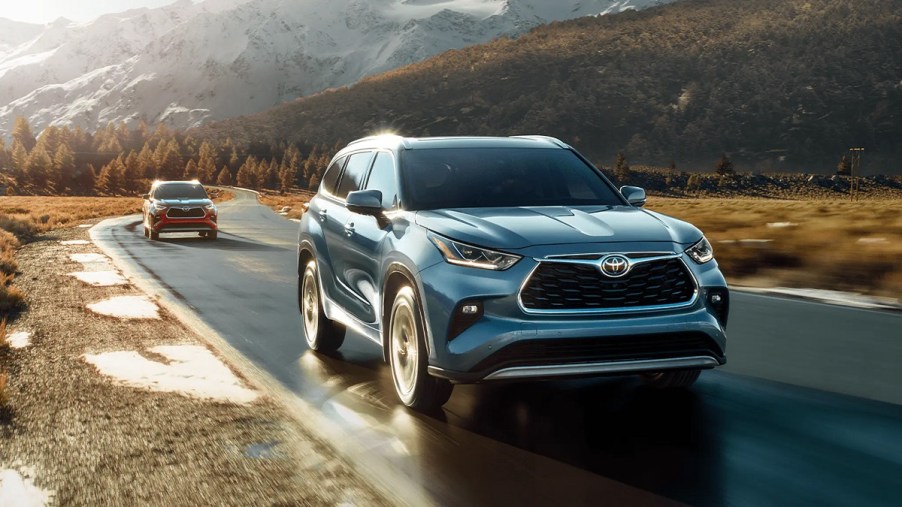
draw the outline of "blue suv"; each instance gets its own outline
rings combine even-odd
[[[299,301],[307,343],[313,351],[337,351],[349,327],[382,347],[399,398],[405,405],[426,411],[446,403],[455,383],[640,373],[654,387],[691,386],[702,370],[724,364],[729,293],[710,246],[700,230],[687,223],[644,209],[645,191],[637,187],[615,188],[606,177],[570,146],[556,139],[541,136],[417,138],[381,136],[356,140],[336,154],[325,172],[319,189],[301,220],[298,251]]]

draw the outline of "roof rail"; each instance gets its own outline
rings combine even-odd
[[[559,147],[564,148],[570,148],[570,146],[558,139],[554,137],[542,135],[520,135],[516,136],[509,136],[515,138],[527,139],[536,140],[541,140],[553,143]]]
[[[401,143],[404,148],[409,148],[409,144],[406,138],[393,134],[383,134],[379,135],[374,135],[365,137],[349,142],[347,146],[349,146],[360,143],[365,142],[388,138],[397,139]]]

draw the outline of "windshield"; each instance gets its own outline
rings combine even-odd
[[[169,184],[159,186],[153,195],[157,199],[208,199],[208,196],[201,184],[183,183]]]
[[[404,152],[402,162],[405,208],[412,210],[422,210],[450,208],[545,206],[614,205],[625,204],[600,174],[569,150],[550,148],[509,148],[448,148],[413,150]]]

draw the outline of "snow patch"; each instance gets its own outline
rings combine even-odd
[[[815,300],[821,302],[867,309],[897,309],[902,308],[899,300],[891,298],[884,298],[864,295],[857,293],[820,289],[775,287],[776,288],[759,288],[743,287],[742,290],[749,292],[776,295],[785,295]]]
[[[879,244],[886,243],[888,240],[884,237],[862,237],[857,240],[857,243],[864,244]]]
[[[28,472],[24,472],[24,476],[15,470],[9,469],[2,469],[0,472],[0,505],[14,507],[39,507],[48,504],[55,492],[42,489],[34,485],[34,480]]]
[[[69,240],[67,241],[63,241],[59,242],[63,245],[68,246],[75,246],[86,245],[90,244],[90,242],[86,240]]]
[[[94,224],[81,224],[77,226],[81,228],[88,228],[93,227]]]
[[[156,304],[151,301],[145,296],[119,296],[99,302],[87,305],[88,309],[96,313],[103,315],[125,319],[159,319],[159,310]]]
[[[6,340],[10,347],[17,349],[28,347],[31,343],[30,341],[31,333],[26,331],[20,331],[11,334],[7,336]]]
[[[95,253],[83,253],[81,254],[70,254],[69,258],[73,261],[79,263],[87,265],[88,264],[108,263],[109,258],[104,255]]]
[[[185,345],[155,347],[149,350],[166,358],[169,362],[165,363],[149,360],[136,351],[122,351],[84,355],[85,361],[95,366],[101,374],[113,377],[122,384],[133,387],[165,392],[173,392],[197,398],[241,404],[248,404],[257,399],[258,393],[244,386],[226,365],[203,346]]]
[[[799,225],[798,223],[790,222],[775,222],[773,223],[768,223],[766,224],[768,228],[782,228],[795,227]]]
[[[128,283],[126,279],[116,271],[93,271],[89,272],[77,272],[69,273],[69,275],[75,277],[81,281],[94,286],[108,286],[125,285]]]

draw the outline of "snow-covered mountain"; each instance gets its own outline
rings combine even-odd
[[[443,51],[483,42],[502,35],[513,35],[550,21],[643,8],[675,0],[206,0],[197,2],[183,0],[158,9],[140,9],[102,16],[93,21],[79,24],[63,19],[42,26],[0,20],[0,136],[7,137],[17,116],[27,117],[37,132],[49,125],[78,125],[92,130],[111,122],[163,122],[180,129],[213,120],[257,112],[287,100],[333,87],[351,84],[366,76],[418,61]]]

